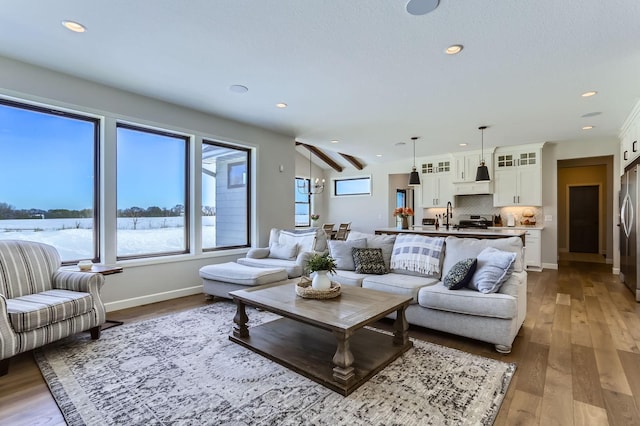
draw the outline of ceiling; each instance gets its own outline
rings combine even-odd
[[[412,136],[419,136],[415,149],[418,156],[480,148],[480,124],[489,126],[484,135],[485,147],[548,141],[614,138],[640,95],[640,0],[547,0],[525,1],[503,0],[441,0],[437,9],[420,17],[406,13],[407,0],[120,0],[98,2],[82,0],[0,0],[0,55],[134,92],[284,133],[305,144],[352,155],[369,164],[408,159],[413,156]],[[82,23],[88,30],[78,35],[60,25],[66,19]],[[444,49],[453,44],[465,45],[459,55],[445,55]],[[231,85],[246,85],[248,92],[240,94],[229,90]],[[586,99],[580,94],[591,89],[599,93]],[[289,107],[275,108],[280,101]],[[581,130],[587,125],[596,126],[591,130]]]

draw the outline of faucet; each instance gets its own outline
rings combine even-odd
[[[447,232],[449,229],[449,219],[452,218],[452,211],[453,209],[451,201],[447,202],[446,211],[446,221],[445,225]]]

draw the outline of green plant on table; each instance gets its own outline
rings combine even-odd
[[[324,270],[328,271],[330,273],[334,273],[337,265],[336,264],[335,259],[331,257],[328,253],[324,254],[318,254],[311,255],[307,263],[307,268],[310,273],[313,272]]]

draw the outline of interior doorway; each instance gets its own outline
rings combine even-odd
[[[600,191],[598,185],[586,185],[582,186],[569,186],[569,252],[574,253],[599,253]]]
[[[614,197],[613,182],[616,177],[613,168],[613,156],[600,156],[558,160],[557,165],[557,230],[557,250],[559,266],[565,261],[574,261],[613,264],[613,237],[615,216],[613,212]]]

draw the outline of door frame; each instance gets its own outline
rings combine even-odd
[[[598,186],[598,253],[602,255],[606,255],[606,241],[602,241],[607,237],[603,237],[604,225],[603,221],[605,216],[605,208],[603,205],[603,197],[602,182],[597,182],[593,183],[585,183],[567,184],[565,190],[565,218],[566,228],[565,230],[566,252],[570,252],[570,189],[574,187]]]

